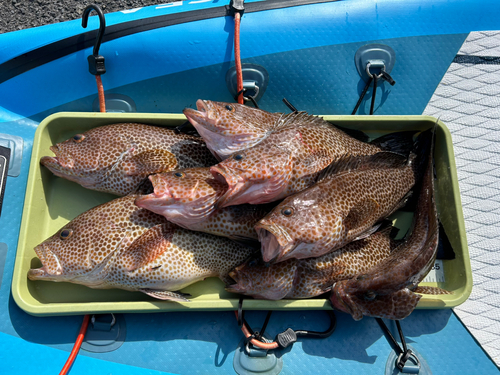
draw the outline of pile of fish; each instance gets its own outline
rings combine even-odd
[[[272,113],[237,104],[197,100],[197,110],[186,108],[184,113],[203,139],[152,126],[137,124],[115,124],[92,129],[51,147],[56,157],[42,157],[41,163],[56,175],[76,182],[87,188],[125,196],[84,212],[34,249],[43,265],[28,272],[29,279],[73,282],[95,288],[118,288],[145,293],[153,297],[173,301],[188,301],[181,289],[204,278],[218,276],[225,282],[228,291],[265,299],[308,298],[329,292],[333,307],[351,314],[356,321],[367,315],[401,320],[412,312],[423,293],[449,293],[441,289],[418,286],[433,265],[437,253],[438,221],[434,199],[433,150],[434,131],[393,133],[370,142],[358,139],[318,117],[302,112]],[[384,220],[404,205],[412,194],[419,196],[412,228],[402,242],[390,238],[392,227]],[[146,182],[153,186],[148,191]]]

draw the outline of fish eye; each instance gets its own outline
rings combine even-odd
[[[234,112],[235,110],[235,108],[234,107],[230,105],[226,105],[225,108],[229,111]]]
[[[174,174],[173,175],[178,178],[182,178],[186,176],[185,175],[183,172],[174,172]]]
[[[255,259],[251,260],[248,264],[248,266],[253,267],[257,266],[258,264],[258,259]]]
[[[293,215],[294,213],[294,209],[290,207],[286,207],[282,209],[281,212],[284,216],[288,217]]]
[[[65,229],[60,232],[59,236],[61,240],[64,240],[68,238],[72,235],[73,231],[72,229]]]
[[[376,293],[372,291],[368,291],[370,292],[365,293],[364,298],[366,300],[371,301],[375,299],[376,297]]]
[[[245,156],[243,155],[245,154],[238,153],[240,154],[235,154],[233,157],[234,160],[238,161],[243,160]]]
[[[86,137],[82,134],[77,134],[71,139],[77,143],[78,143],[82,142],[85,138]]]

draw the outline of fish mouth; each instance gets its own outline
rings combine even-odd
[[[214,212],[215,208],[216,194],[210,194],[196,199],[192,199],[195,195],[198,184],[196,184],[189,195],[185,195],[178,196],[169,188],[168,184],[162,184],[161,189],[156,183],[154,174],[150,179],[155,187],[155,192],[147,195],[139,195],[134,202],[137,206],[148,210],[163,216],[168,220],[182,227],[195,230],[193,226],[204,221]],[[191,200],[188,202],[184,201],[187,199]]]
[[[210,171],[215,179],[220,182],[227,184],[228,188],[222,196],[217,200],[216,204],[216,208],[219,209],[224,207],[246,203],[248,202],[238,200],[237,198],[242,196],[241,195],[248,189],[249,185],[245,183],[245,179],[238,175],[232,172],[220,164],[215,166],[210,167]]]
[[[134,202],[136,206],[149,210],[158,214],[162,214],[165,206],[167,206],[175,202],[175,199],[170,192],[170,190],[166,184],[156,175],[151,175],[149,179],[153,185],[154,191],[153,193],[145,195],[138,195]]]
[[[158,214],[163,214],[163,208],[171,203],[171,199],[167,196],[159,195],[152,193],[153,194],[141,195],[137,196],[134,202],[135,205],[141,208],[143,208]]]
[[[191,123],[195,128],[199,129],[199,127],[208,127],[215,131],[215,127],[217,120],[216,112],[211,109],[206,101],[199,98],[196,103],[197,110],[190,108],[185,108],[183,111],[184,114]]]
[[[54,252],[47,248],[43,244],[37,246],[34,250],[37,256],[40,260],[42,264],[42,267],[28,270],[28,278],[31,280],[47,280],[56,279],[63,274],[63,269],[58,258]]]
[[[261,246],[262,257],[265,262],[272,263],[277,263],[284,260],[285,255],[289,253],[295,246],[294,242],[285,229],[278,225],[270,223],[263,219],[254,227],[257,233]]]
[[[153,185],[154,193],[153,193],[156,198],[167,199],[175,199],[172,194],[168,184],[158,175],[150,175],[149,179]]]
[[[233,293],[241,293],[248,289],[243,287],[243,279],[241,274],[241,270],[244,268],[245,264],[242,264],[230,272],[229,272],[228,276],[234,281],[234,283],[226,286],[226,291]],[[251,286],[251,280],[247,280],[250,284],[250,288]]]
[[[248,260],[242,264],[234,268],[228,275],[235,282],[232,284],[226,285],[225,290],[231,293],[243,294],[247,295],[251,295],[258,298],[258,294],[254,294],[255,288],[252,277],[248,275],[246,271],[248,266]]]
[[[332,293],[330,299],[334,307],[339,310],[350,314],[353,315],[353,311],[352,310],[347,303],[346,303],[341,295],[341,291],[343,291],[343,285],[339,282],[337,282],[332,285]]]
[[[333,284],[331,293],[330,300],[334,308],[338,310],[349,314],[357,321],[362,319],[363,315],[361,311],[356,307],[354,302],[349,294],[345,291],[346,287],[346,283],[349,280],[343,280]],[[348,301],[344,300],[347,299]],[[346,296],[344,297],[342,295]]]
[[[272,202],[278,200],[286,187],[288,180],[283,178],[267,179],[259,178],[255,180],[252,176],[250,179],[234,172],[221,164],[210,167],[210,171],[216,180],[227,184],[228,188],[222,196],[217,200],[216,208],[225,208],[223,207],[245,204],[263,204]],[[242,174],[247,175],[251,173],[240,169]]]
[[[52,170],[52,168],[57,169],[70,169],[74,167],[74,161],[72,157],[68,153],[64,153],[57,145],[54,145],[49,148],[54,154],[54,157],[46,156],[42,157],[40,161],[42,165],[43,165]]]

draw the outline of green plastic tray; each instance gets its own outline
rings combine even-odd
[[[188,310],[233,310],[237,308],[239,296],[225,291],[220,279],[210,278],[187,287],[182,291],[192,295],[190,303],[161,302],[139,292],[130,292],[116,289],[98,290],[75,284],[27,280],[28,269],[41,266],[33,248],[42,242],[79,214],[95,206],[115,198],[111,195],[87,190],[74,183],[55,176],[39,163],[41,156],[52,155],[49,146],[94,127],[121,122],[134,122],[173,127],[187,121],[182,114],[59,113],[47,117],[38,127],[35,135],[12,286],[13,299],[25,311],[34,315],[61,315],[114,312],[146,312]],[[445,282],[425,284],[441,287],[453,292],[453,295],[431,296],[422,296],[417,308],[447,308],[457,306],[468,298],[472,288],[472,278],[450,131],[439,120],[436,137],[437,203],[441,220],[456,254],[456,259],[444,261]],[[363,130],[373,137],[397,130],[423,130],[432,126],[436,121],[434,117],[420,116],[324,116],[325,119],[341,126]],[[290,309],[331,309],[328,299],[315,298],[306,300],[290,300],[270,301],[247,299],[244,304],[245,309],[285,310]],[[404,218],[399,216],[395,222],[400,225]]]

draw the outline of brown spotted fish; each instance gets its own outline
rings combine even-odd
[[[391,250],[397,246],[397,242],[389,236],[392,227],[388,226],[364,239],[350,243],[340,249],[317,258],[301,259],[290,259],[267,267],[262,261],[251,260],[236,268],[229,275],[236,283],[227,287],[227,291],[251,296],[255,298],[276,300],[284,298],[296,299],[311,298],[331,290],[333,284],[337,281],[354,277],[368,270],[389,256]]]
[[[223,207],[245,203],[258,204],[272,202],[303,190],[315,183],[320,172],[333,162],[347,156],[372,155],[382,150],[377,146],[359,141],[331,125],[319,117],[306,115],[301,122],[274,132],[258,145],[235,153],[230,157],[211,168],[211,172],[215,177],[226,181],[229,186],[227,192],[218,200],[218,206]]]
[[[133,291],[140,291],[156,298],[177,301],[186,301],[185,297],[176,291],[204,278],[217,276],[225,280],[229,271],[242,262],[251,254],[252,250],[228,239],[197,232],[188,231],[170,223],[163,217],[134,205],[135,195],[129,195],[98,206],[78,216],[55,234],[34,249],[42,264],[40,268],[30,269],[27,276],[31,280],[47,280],[80,284],[99,289],[117,288]]]
[[[188,119],[205,141],[208,147],[216,157],[222,160],[236,152],[254,146],[259,143],[264,139],[276,128],[280,126],[285,122],[283,118],[285,115],[281,113],[271,113],[258,109],[235,103],[218,102],[200,99],[196,102],[197,110],[186,108],[183,112]]]
[[[265,262],[279,262],[291,258],[301,259],[319,256],[339,248],[354,240],[363,238],[374,232],[378,227],[377,223],[391,214],[403,204],[417,177],[415,163],[415,153],[408,159],[390,152],[381,152],[374,155],[341,161],[326,172],[326,177],[314,186],[287,198],[274,208],[272,212],[262,219],[255,227],[262,245],[262,255]]]
[[[209,168],[187,168],[153,175],[149,177],[155,191],[151,194],[138,196],[135,202],[138,206],[147,209],[163,216],[168,220],[184,228],[197,231],[201,231],[238,240],[245,239],[252,239],[257,240],[257,234],[253,226],[269,212],[270,208],[248,205],[233,206],[220,209],[215,209],[215,203],[227,189],[227,184],[213,178]]]
[[[128,123],[122,123],[94,128],[82,134],[78,134],[69,139],[50,148],[56,157],[45,156],[41,158],[41,163],[56,175],[76,182],[86,188],[94,190],[107,192],[118,195],[125,195],[135,192],[143,180],[151,174],[178,168],[198,167],[214,165],[216,162],[203,141],[199,138],[177,133],[170,129],[140,124]]]
[[[434,199],[434,180],[432,156],[429,156],[419,195],[410,235],[392,252],[390,256],[366,272],[354,278],[337,282],[334,286],[330,298],[334,307],[340,310],[351,314],[355,320],[360,320],[364,315],[399,320],[408,316],[416,306],[422,296],[416,293],[435,294],[447,294],[451,293],[438,288],[428,287],[418,287],[418,285],[428,273],[433,265],[436,258],[439,231],[436,205]],[[431,150],[427,155],[433,155]]]

